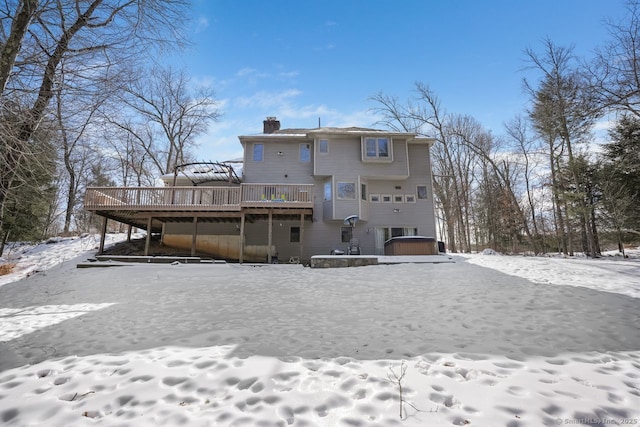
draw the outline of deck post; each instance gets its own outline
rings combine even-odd
[[[301,263],[301,261],[303,256],[303,252],[304,232],[304,214],[300,214],[300,225],[299,246],[299,257]]]
[[[101,237],[99,247],[99,254],[102,254],[104,251],[105,242],[107,227],[108,218],[106,216],[102,218],[104,219],[103,220],[101,232]]]
[[[133,226],[132,225],[128,225],[127,236],[127,243],[130,243],[131,241],[132,230]]]
[[[197,231],[198,223],[198,217],[194,215],[193,222],[193,232],[192,237],[191,252],[191,256],[195,256],[196,254]]]
[[[270,265],[272,262],[272,256],[271,252],[272,238],[273,213],[271,208],[269,211],[268,222],[268,247],[267,249],[268,253],[267,257],[267,261]]]
[[[145,250],[144,255],[147,256],[149,255],[150,243],[151,239],[152,225],[152,216],[148,216],[147,227],[147,233],[145,245]]]
[[[245,212],[243,211],[241,215],[240,233],[239,252],[239,263],[241,264],[243,263],[244,249],[244,244],[245,222]]]

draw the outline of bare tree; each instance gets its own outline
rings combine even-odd
[[[78,195],[81,189],[86,183],[87,173],[92,161],[98,161],[95,157],[95,117],[98,113],[101,106],[105,103],[109,96],[109,85],[99,84],[87,89],[79,90],[66,80],[67,76],[64,60],[60,67],[59,77],[54,88],[54,112],[57,126],[58,138],[58,146],[60,147],[62,167],[66,177],[64,181],[66,185],[62,192],[66,194],[66,205],[64,209],[64,221],[63,232],[68,234],[78,203]]]
[[[5,9],[2,10],[2,18],[0,18],[0,27],[3,29],[2,34],[8,34],[8,37],[3,42],[2,49],[0,53],[0,95],[4,92],[11,73],[21,49],[23,40],[26,35],[32,20],[38,9],[39,0],[26,0],[19,2],[16,7],[13,17],[9,2],[5,2]]]
[[[163,174],[172,172],[176,166],[192,159],[191,151],[195,146],[195,137],[206,131],[210,123],[221,117],[213,91],[206,88],[193,88],[185,71],[179,71],[169,68],[153,68],[147,76],[131,83],[122,97],[122,102],[131,110],[134,120],[116,121],[117,126],[131,134],[157,169],[157,173]]]
[[[602,108],[609,109],[619,109],[632,113],[635,117],[640,117],[640,3],[636,0],[632,0],[627,3],[627,16],[620,23],[608,19],[607,24],[609,31],[610,41],[596,51],[596,58],[583,66],[591,88],[598,97]]]
[[[113,158],[117,165],[117,169],[120,176],[120,184],[124,186],[152,186],[156,177],[152,172],[154,168],[149,167],[148,162],[148,155],[144,149],[138,142],[132,133],[119,129],[109,128],[104,137],[108,150],[104,155]]]
[[[145,52],[157,51],[153,46],[166,46],[175,39],[183,25],[186,0],[41,0],[6,1],[0,15],[2,30],[0,44],[0,107],[3,111],[3,116],[12,115],[20,119],[18,123],[2,127],[3,150],[0,171],[0,232],[4,231],[2,214],[6,200],[16,188],[15,183],[27,181],[17,175],[21,159],[33,151],[28,148],[38,128],[47,115],[50,102],[56,94],[55,88],[63,61],[76,64],[74,80],[77,87],[98,80],[111,80],[121,64],[145,57]],[[16,105],[20,105],[20,114],[16,116]]]
[[[416,96],[404,104],[400,103],[396,98],[380,93],[370,98],[378,105],[374,109],[382,118],[380,122],[392,129],[398,129],[434,137],[438,143],[432,148],[432,162],[434,192],[442,209],[449,248],[453,252],[460,250],[466,252],[470,251],[469,220],[471,213],[469,209],[469,190],[465,188],[472,180],[470,164],[465,147],[456,142],[456,133],[452,131],[455,117],[447,114],[442,107],[436,94],[427,86],[421,83],[416,83]],[[459,123],[464,123],[465,119],[460,119]]]
[[[530,133],[529,124],[527,120],[521,116],[516,116],[512,120],[505,124],[505,129],[508,136],[514,145],[514,152],[517,157],[517,161],[521,162],[523,170],[522,175],[524,181],[526,198],[528,205],[533,231],[534,238],[539,240],[540,234],[538,227],[538,220],[536,217],[537,210],[534,195],[534,174],[540,163],[541,148],[539,144],[539,139],[534,138]]]

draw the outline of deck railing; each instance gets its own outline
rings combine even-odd
[[[290,207],[294,205],[297,207],[313,207],[313,184],[267,184],[242,184],[241,205],[244,207],[265,207],[263,206],[277,207],[276,204],[280,204],[283,207]]]
[[[85,210],[158,210],[173,211],[239,211],[243,207],[313,207],[313,185],[307,184],[243,184],[239,187],[115,187],[92,187],[87,189],[85,197]]]

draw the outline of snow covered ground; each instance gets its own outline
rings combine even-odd
[[[158,426],[402,426],[447,425],[504,426],[577,425],[602,426],[640,424],[640,260],[635,250],[632,258],[609,257],[598,260],[478,255],[454,256],[456,263],[384,265],[343,269],[311,269],[296,265],[142,265],[97,269],[75,269],[98,243],[71,241],[31,248],[15,258],[19,272],[0,278],[0,310],[0,424],[14,426]],[[54,259],[67,261],[55,266]]]

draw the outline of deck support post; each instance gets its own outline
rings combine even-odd
[[[300,225],[299,246],[299,259],[301,263],[303,256],[304,233],[304,214],[300,214]]]
[[[131,241],[132,230],[133,226],[132,225],[128,225],[127,236],[127,243],[130,243]]]
[[[102,218],[104,219],[103,220],[101,232],[101,237],[99,247],[99,254],[102,254],[104,251],[105,242],[107,227],[108,218],[106,216]]]
[[[191,248],[191,256],[195,256],[196,254],[197,233],[198,221],[198,217],[194,215],[193,222],[193,230]]]
[[[244,249],[244,244],[245,222],[245,212],[243,211],[241,215],[240,231],[239,254],[239,263],[241,264],[243,263]]]
[[[267,249],[268,253],[267,257],[267,261],[270,265],[272,262],[272,256],[271,252],[272,240],[273,216],[273,213],[271,209],[269,210],[268,223],[268,247]]]
[[[149,255],[150,244],[152,231],[152,216],[148,216],[147,227],[147,234],[146,238],[144,255],[147,256]]]

